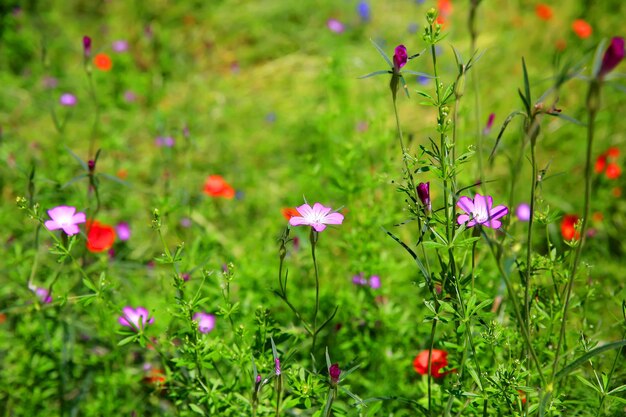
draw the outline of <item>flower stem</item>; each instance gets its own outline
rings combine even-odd
[[[317,327],[317,317],[319,309],[319,276],[315,250],[318,239],[318,233],[311,227],[310,237],[311,249],[312,257],[314,265],[315,277],[315,308],[313,318],[313,327],[312,331],[313,337],[311,351],[312,356],[315,351],[316,342],[318,330]]]
[[[531,140],[531,159],[532,173],[530,199],[530,212],[531,214],[528,223],[527,243],[526,272],[524,299],[524,311],[526,323],[526,327],[530,328],[530,310],[529,291],[532,272],[532,251],[533,221],[535,209],[535,196],[537,184],[537,166],[536,161],[535,140]]]

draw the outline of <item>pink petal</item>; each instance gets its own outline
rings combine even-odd
[[[492,209],[491,209],[489,213],[491,220],[494,220],[502,217],[506,215],[509,211],[507,207],[503,205],[499,205]]]
[[[321,223],[316,223],[312,224],[313,229],[318,232],[322,232],[326,227],[326,225]]]
[[[463,210],[467,213],[471,213],[473,211],[474,207],[474,203],[470,198],[466,196],[462,196],[457,202],[457,206]]]
[[[289,223],[291,226],[308,225],[309,223],[304,217],[296,216],[290,218]]]
[[[310,205],[306,204],[303,204],[303,205],[296,207],[297,211],[303,216],[301,217],[310,217],[313,212],[313,211]]]
[[[328,215],[323,219],[324,223],[329,224],[342,224],[344,217],[341,213],[332,213]]]
[[[490,211],[493,205],[493,200],[492,196],[487,196],[485,197],[486,203],[486,205],[488,212]]]
[[[473,220],[469,221],[466,225],[467,228],[472,227],[476,225],[477,223],[477,221],[476,220]]]
[[[75,224],[82,223],[86,222],[86,217],[85,213],[79,212],[80,213],[76,213],[72,218],[72,222]]]
[[[69,236],[74,235],[80,232],[80,228],[76,225],[72,224],[68,224],[63,227],[63,231]]]
[[[46,220],[44,224],[47,229],[52,231],[53,230],[57,230],[61,228],[61,227],[56,221],[52,220]]]
[[[483,211],[487,213],[489,212],[487,206],[487,202],[485,198],[481,195],[477,193],[474,198],[474,209],[477,211]]]
[[[131,327],[132,327],[125,317],[121,316],[118,319],[118,323],[124,326]]]
[[[497,220],[491,219],[490,222],[484,224],[487,226],[494,229],[497,229],[501,227],[501,221]]]
[[[326,207],[324,206],[320,203],[315,203],[313,207],[313,212],[320,215],[322,217],[329,213],[331,209],[330,207]]]
[[[75,214],[76,208],[71,206],[58,206],[54,208],[49,210],[48,209],[48,214],[52,220],[62,217],[71,217]]]
[[[464,224],[469,220],[470,216],[466,214],[462,214],[457,217],[457,222],[459,225]]]

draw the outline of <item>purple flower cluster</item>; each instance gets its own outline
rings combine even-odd
[[[369,285],[373,289],[380,289],[381,285],[380,277],[377,275],[373,275],[368,279],[365,278],[364,273],[359,273],[359,274],[352,277],[352,284],[359,286],[365,286]]]

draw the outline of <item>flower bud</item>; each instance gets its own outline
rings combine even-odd
[[[431,204],[429,188],[429,182],[425,182],[427,183],[422,183],[418,184],[417,189],[417,193],[419,198],[421,202],[424,206],[426,211],[429,212],[431,211]]]
[[[611,71],[621,62],[624,57],[624,38],[620,37],[613,37],[609,46],[604,55],[598,76],[602,78]]]

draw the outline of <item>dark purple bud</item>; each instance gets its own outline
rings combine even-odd
[[[94,160],[89,160],[87,164],[88,166],[89,172],[92,173],[95,171],[96,163]]]
[[[407,63],[408,57],[407,51],[405,46],[403,45],[398,45],[395,49],[393,59],[394,67],[394,71],[397,72]]]
[[[603,57],[602,63],[600,69],[598,76],[601,78],[605,75],[611,71],[621,62],[624,57],[624,38],[620,37],[613,37],[609,46]]]
[[[261,375],[257,375],[256,377],[255,384],[260,384],[260,383],[262,379]]]
[[[488,120],[483,132],[485,135],[490,133],[494,122],[495,117],[495,113],[491,113],[488,118]]]
[[[419,198],[421,202],[424,206],[427,211],[430,212],[431,210],[431,204],[429,188],[429,182],[425,182],[427,183],[419,183],[417,187],[417,193]]]
[[[275,361],[275,373],[277,376],[281,374],[281,367],[279,358],[276,358]]]
[[[339,378],[341,373],[341,369],[339,367],[337,363],[331,365],[329,369],[329,373],[330,379],[332,384],[336,385],[339,381]]]
[[[89,57],[91,54],[91,38],[88,36],[84,36],[83,39],[83,48],[85,56]]]

